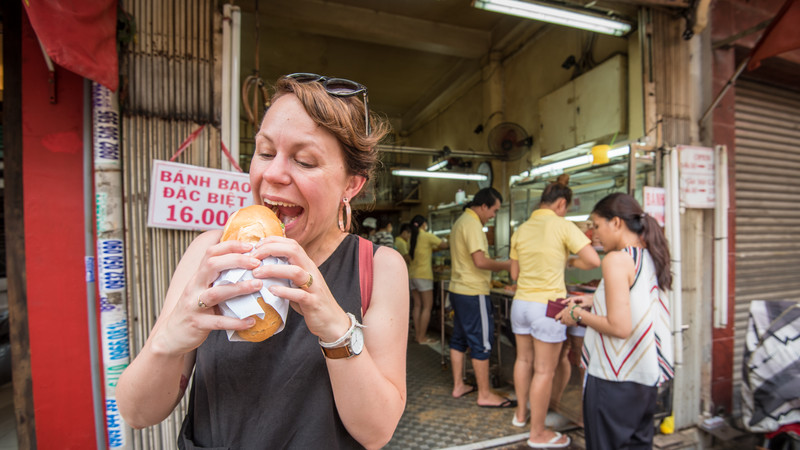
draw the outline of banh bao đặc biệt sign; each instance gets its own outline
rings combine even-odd
[[[223,228],[229,216],[240,208],[251,205],[253,201],[248,174],[195,166],[154,159],[152,172],[147,224],[149,227],[191,230],[207,230]]]

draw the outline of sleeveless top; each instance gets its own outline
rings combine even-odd
[[[607,381],[628,381],[650,386],[658,385],[674,377],[673,360],[673,346],[670,315],[667,299],[663,296],[658,284],[654,263],[648,249],[628,247],[622,250],[633,258],[636,272],[634,283],[630,289],[630,308],[632,324],[632,333],[628,338],[622,339],[604,335],[589,327],[586,332],[582,352],[582,363],[588,374]],[[604,317],[608,314],[603,279],[594,294],[593,313]]]
[[[290,308],[284,330],[261,343],[229,342],[225,331],[212,331],[204,343],[198,348],[188,410],[178,440],[180,449],[224,449],[313,448],[340,449],[363,448],[346,430],[337,412],[325,360],[316,336],[310,333],[302,316]],[[319,269],[334,297],[344,310],[353,314],[361,321],[361,298],[359,278],[358,237],[349,234]],[[378,249],[373,244],[373,253]]]

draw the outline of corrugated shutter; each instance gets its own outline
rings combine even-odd
[[[735,412],[741,408],[740,388],[742,379],[742,359],[750,302],[757,299],[770,300],[786,299],[800,300],[800,277],[797,272],[800,265],[800,93],[740,79],[736,85],[736,143],[735,164],[736,238],[735,324],[733,386],[733,405]]]
[[[215,0],[123,0],[120,5],[135,21],[136,38],[120,52],[121,71],[122,139],[123,177],[127,291],[132,356],[137,355],[143,346],[160,312],[172,273],[184,251],[198,233],[189,231],[150,228],[146,227],[152,163],[154,159],[169,160],[184,140],[202,124],[215,123],[214,80],[214,29],[220,28],[221,20],[215,9]],[[189,402],[187,394],[167,419],[158,425],[133,432],[133,449],[176,449],[178,433]],[[196,140],[176,161],[193,165],[220,168],[219,133],[214,127],[207,127]]]

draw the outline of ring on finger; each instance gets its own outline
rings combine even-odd
[[[309,276],[308,281],[303,284],[299,286],[299,287],[303,289],[307,289],[310,288],[313,283],[313,276],[309,273],[307,272]]]
[[[206,304],[198,297],[198,307],[202,309],[208,308],[208,305]]]

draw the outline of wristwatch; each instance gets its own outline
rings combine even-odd
[[[331,343],[327,343],[319,340],[322,352],[326,358],[333,359],[351,358],[358,355],[362,352],[364,344],[362,330],[363,326],[357,320],[353,314],[347,313],[352,325],[343,336]]]

